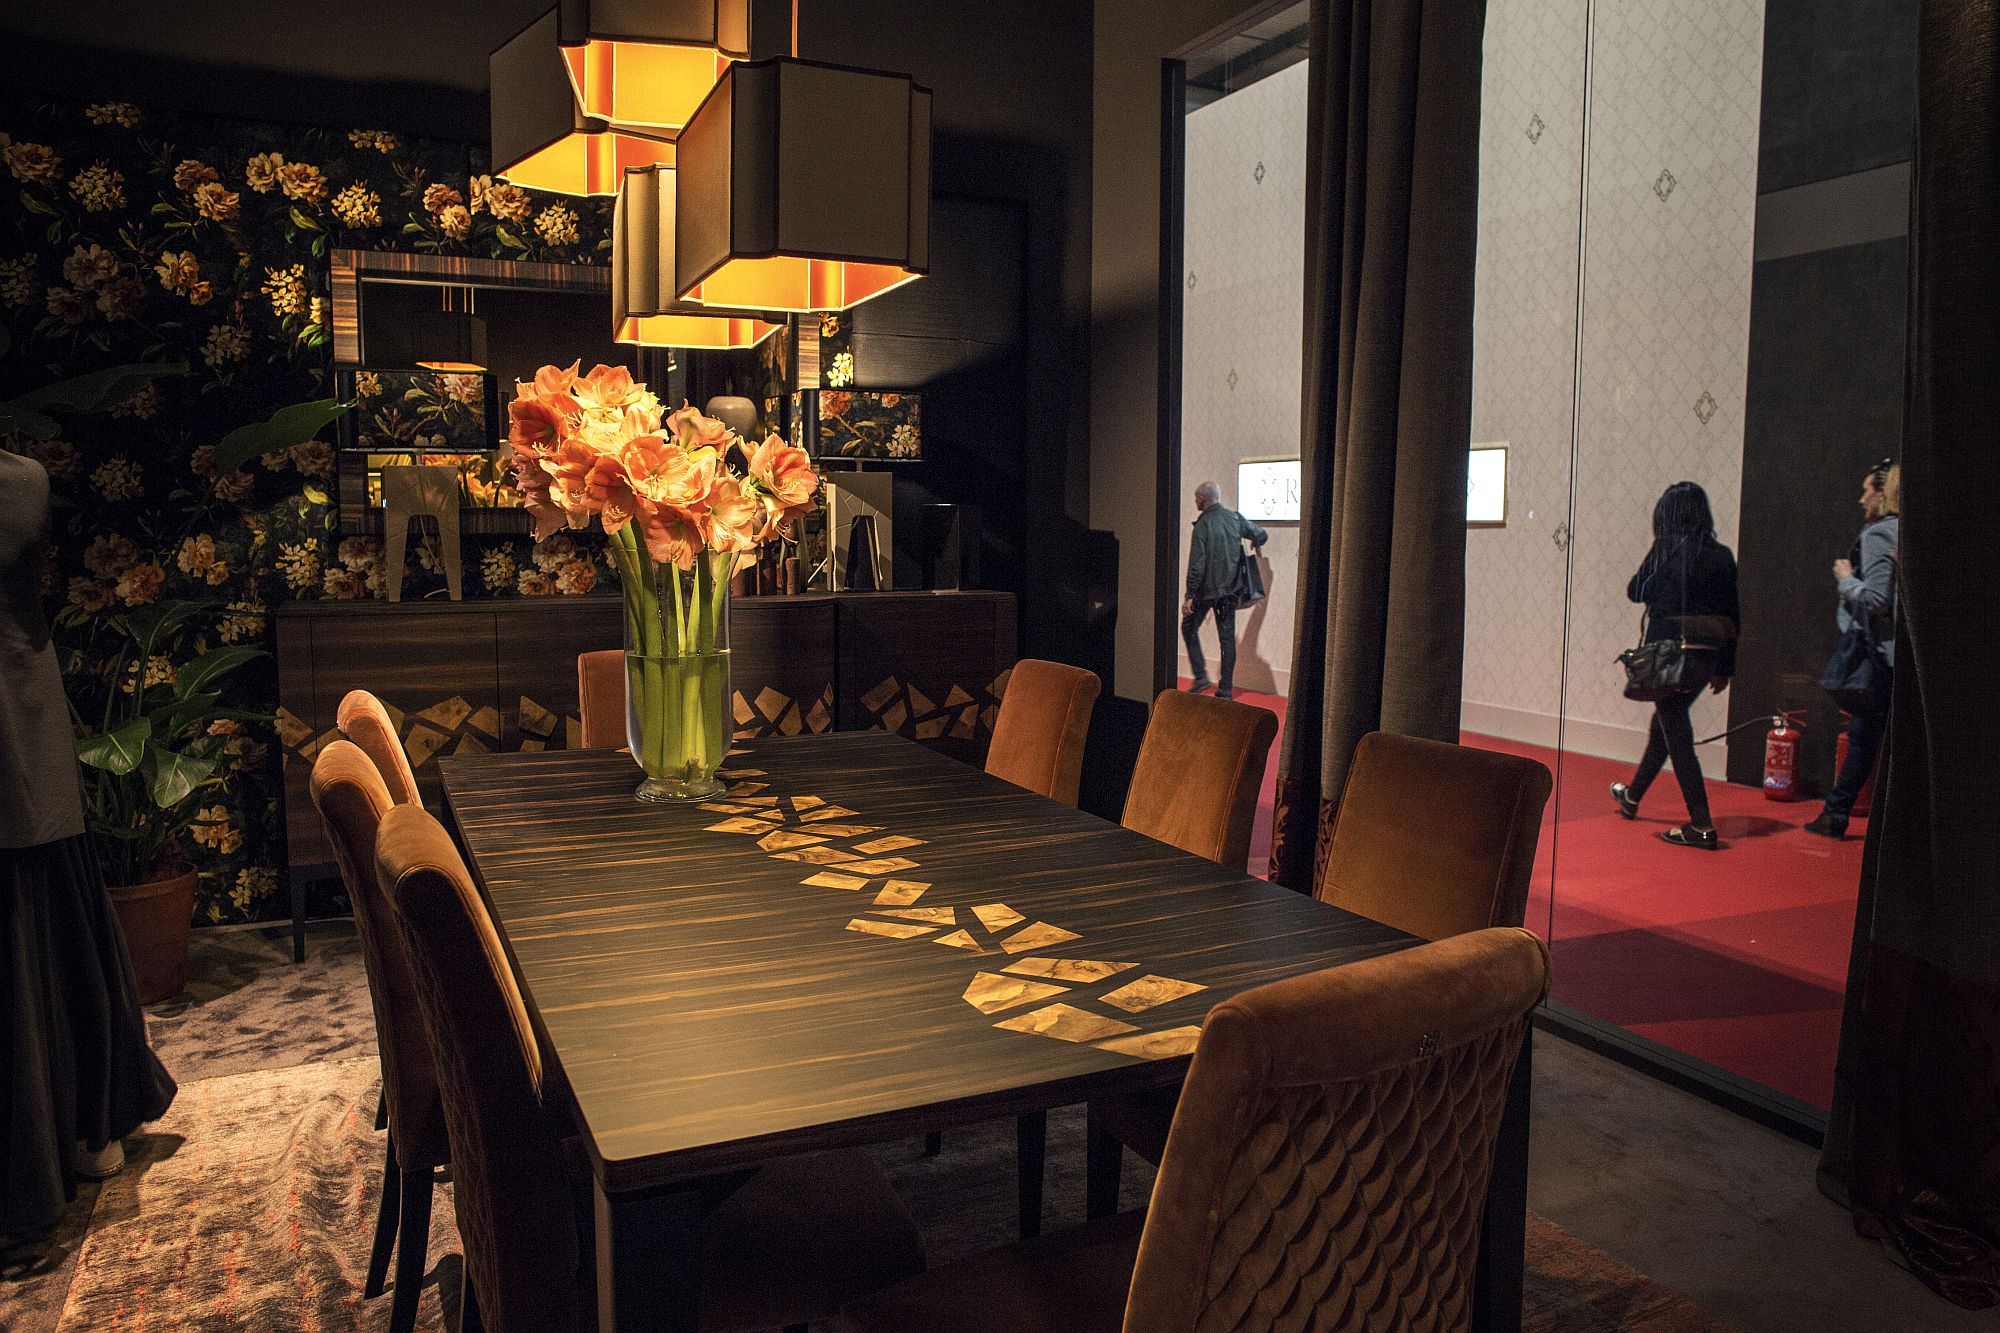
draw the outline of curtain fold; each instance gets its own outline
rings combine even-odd
[[[1456,742],[1463,658],[1465,499],[1471,412],[1474,270],[1477,242],[1478,152],[1484,0],[1314,0],[1309,37],[1301,538],[1289,712],[1281,758],[1271,857],[1271,878],[1301,891],[1312,891],[1355,744],[1373,729]]]
[[[2000,751],[1994,644],[2000,604],[1993,577],[1993,497],[2000,487],[2000,170],[2000,0],[1923,0],[1919,13],[1917,152],[1913,176],[1909,406],[1904,457],[1897,666],[1888,751],[1864,868],[1828,1138],[1820,1169],[1823,1189],[1852,1206],[1859,1231],[1883,1240],[1922,1281],[1957,1304],[1980,1309],[2000,1303],[2000,813],[1990,795],[1992,757]]]

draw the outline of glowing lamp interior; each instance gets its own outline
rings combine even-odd
[[[714,306],[795,312],[844,310],[923,275],[895,265],[831,261],[789,256],[728,260],[683,296],[685,300]]]
[[[571,195],[609,196],[616,194],[627,167],[675,164],[676,149],[672,142],[612,131],[595,133],[577,131],[532,154],[502,172],[503,179],[515,185]]]
[[[614,331],[614,340],[621,344],[703,350],[732,350],[754,347],[782,327],[753,318],[675,314],[627,317]]]
[[[586,116],[630,125],[678,132],[702,101],[734,57],[712,47],[649,42],[593,40],[580,45],[560,48],[579,104]]]

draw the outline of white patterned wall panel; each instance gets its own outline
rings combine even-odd
[[[1488,11],[1482,101],[1479,249],[1475,285],[1473,441],[1509,443],[1507,526],[1470,530],[1467,539],[1465,699],[1497,709],[1553,720],[1559,705],[1565,556],[1560,540],[1568,522],[1585,30],[1583,0],[1492,0]]]
[[[1624,700],[1611,656],[1635,638],[1638,616],[1623,590],[1649,543],[1651,508],[1666,485],[1692,479],[1708,490],[1721,540],[1734,548],[1740,497],[1762,65],[1763,0],[1677,0],[1672,4],[1599,5],[1594,48],[1590,179],[1569,653],[1573,669],[1566,711],[1571,720],[1638,727],[1648,720],[1647,708]],[[1727,704],[1710,695],[1695,710],[1698,735],[1722,729]]]
[[[1219,482],[1225,503],[1235,507],[1236,463],[1243,458],[1289,456],[1298,453],[1302,358],[1306,63],[1297,64],[1191,113],[1186,123],[1181,510],[1178,569],[1185,571],[1196,486],[1206,479]],[[1236,684],[1249,689],[1283,691],[1290,669],[1298,546],[1296,525],[1270,526],[1268,596],[1260,606],[1238,616],[1239,650]],[[1216,670],[1213,628],[1206,628],[1205,649],[1211,676]],[[1190,671],[1182,650],[1179,670]]]

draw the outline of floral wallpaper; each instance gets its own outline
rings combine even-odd
[[[0,96],[0,399],[114,364],[178,360],[188,366],[102,414],[65,416],[58,439],[4,443],[45,463],[55,486],[57,557],[49,588],[71,695],[83,708],[115,687],[102,645],[105,616],[166,598],[199,598],[212,606],[142,669],[146,679],[170,679],[178,664],[219,643],[272,644],[271,610],[284,600],[381,596],[381,542],[338,531],[333,445],[305,439],[237,471],[218,475],[211,455],[224,434],[290,404],[331,395],[327,254],[336,246],[593,264],[607,262],[609,206],[495,183],[480,148],[373,129],[312,128],[229,120],[120,103],[74,104]],[[183,850],[202,877],[198,921],[227,922],[285,916],[281,779],[269,721],[220,721],[230,735],[231,772]],[[562,534],[537,546],[523,538],[466,538],[467,595],[584,595],[599,585],[599,552]],[[414,444],[463,438],[471,386],[446,378],[354,385],[368,434],[385,430]],[[275,667],[267,658],[232,678],[228,704],[266,718],[276,707]],[[403,596],[420,597],[443,585],[436,548],[415,542]]]

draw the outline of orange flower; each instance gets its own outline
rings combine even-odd
[[[669,415],[665,424],[667,429],[686,449],[711,448],[721,452],[734,435],[725,424],[717,419],[706,417],[685,403],[682,408]]]
[[[718,477],[712,490],[707,527],[708,547],[720,552],[742,552],[754,550],[760,544],[763,508],[738,478],[725,472]]]
[[[646,507],[635,521],[649,553],[656,562],[673,564],[683,569],[691,569],[703,545],[704,536],[699,522],[688,512],[666,505],[652,505]]]
[[[691,454],[664,441],[652,440],[649,448],[628,450],[625,461],[634,491],[643,499],[655,505],[663,505],[696,512],[708,504],[721,468],[718,456],[710,449]]]
[[[760,535],[761,540],[788,533],[797,517],[813,511],[820,479],[804,450],[784,443],[776,436],[770,436],[757,447],[749,461],[749,478],[769,513]]]
[[[609,366],[600,364],[574,384],[573,394],[585,410],[622,414],[625,408],[636,403],[645,391],[634,382],[629,370],[621,366]]]
[[[580,414],[574,400],[565,393],[550,395],[533,394],[527,384],[517,385],[517,396],[509,405],[509,444],[532,453],[545,452],[573,428]]]

